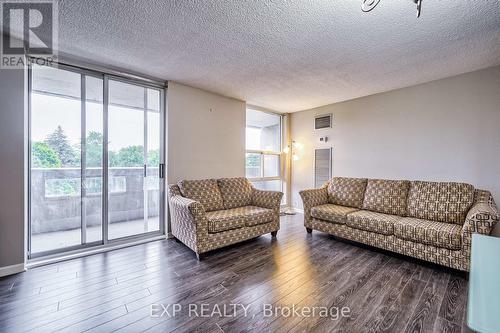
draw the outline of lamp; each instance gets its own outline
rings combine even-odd
[[[301,147],[301,144],[300,144],[295,141],[291,141],[291,143],[284,148],[283,151],[284,154],[291,154],[292,160],[296,162],[299,158],[299,157],[295,152],[296,149]],[[281,213],[283,215],[294,215],[297,213],[290,207],[288,206],[282,210]]]
[[[299,158],[299,156],[295,153],[296,149],[301,147],[301,145],[295,141],[292,141],[290,145],[289,145],[283,149],[283,153],[288,154],[290,153],[293,161],[297,161]]]

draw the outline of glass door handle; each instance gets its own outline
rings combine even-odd
[[[159,177],[160,179],[164,178],[164,164],[162,163],[160,164],[159,165]]]

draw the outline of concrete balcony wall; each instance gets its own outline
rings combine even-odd
[[[102,203],[102,196],[99,188],[96,192],[96,187],[88,188],[88,194],[82,202],[80,193],[74,191],[69,195],[55,195],[47,190],[47,180],[66,180],[73,183],[82,176],[79,168],[62,168],[60,169],[32,169],[31,176],[31,230],[32,234],[70,230],[80,228],[82,207],[85,212],[86,226],[101,225]],[[109,168],[110,178],[120,178],[122,186],[124,180],[126,185],[114,190],[111,185],[108,204],[109,211],[108,215],[110,223],[116,223],[140,219],[144,218],[144,200],[143,191],[144,185],[143,168]],[[159,215],[159,193],[158,186],[152,187],[151,184],[158,182],[157,176],[149,182],[148,199],[148,217],[154,217]],[[103,171],[97,168],[87,169],[87,179],[100,179]],[[151,168],[148,172],[152,175],[157,175],[157,169]]]

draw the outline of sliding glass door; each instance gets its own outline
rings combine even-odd
[[[83,203],[85,199],[85,194],[81,192],[81,175],[83,168],[81,156],[82,128],[82,104],[81,75],[74,72],[45,67],[34,66],[32,71],[31,108],[31,197],[30,205],[31,219],[31,251],[34,253],[50,251],[61,248],[69,248],[77,246],[84,242],[82,222],[86,212]]]
[[[160,94],[158,90],[113,80],[109,80],[108,135],[108,206],[109,240],[159,230],[159,209],[160,197],[159,184],[160,123]]]
[[[94,72],[63,66],[57,68],[33,65],[30,69],[30,197],[29,212],[30,217],[29,248],[30,257],[40,256],[92,246],[105,244],[109,241],[129,239],[163,233],[162,211],[164,186],[163,181],[163,125],[162,89],[151,85],[128,81]]]

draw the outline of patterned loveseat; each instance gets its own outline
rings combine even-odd
[[[194,251],[200,260],[200,255],[208,251],[253,238],[268,233],[275,237],[280,227],[279,220],[280,203],[283,195],[281,192],[256,190],[246,178],[223,178],[225,179],[183,180],[176,185],[170,185],[168,190],[172,235]]]
[[[366,179],[340,177],[331,179],[323,188],[300,191],[304,208],[304,223],[309,234],[314,229],[343,238],[429,261],[460,270],[469,271],[469,264],[472,233],[489,234],[500,216],[490,191],[476,189],[471,185],[464,183]]]

